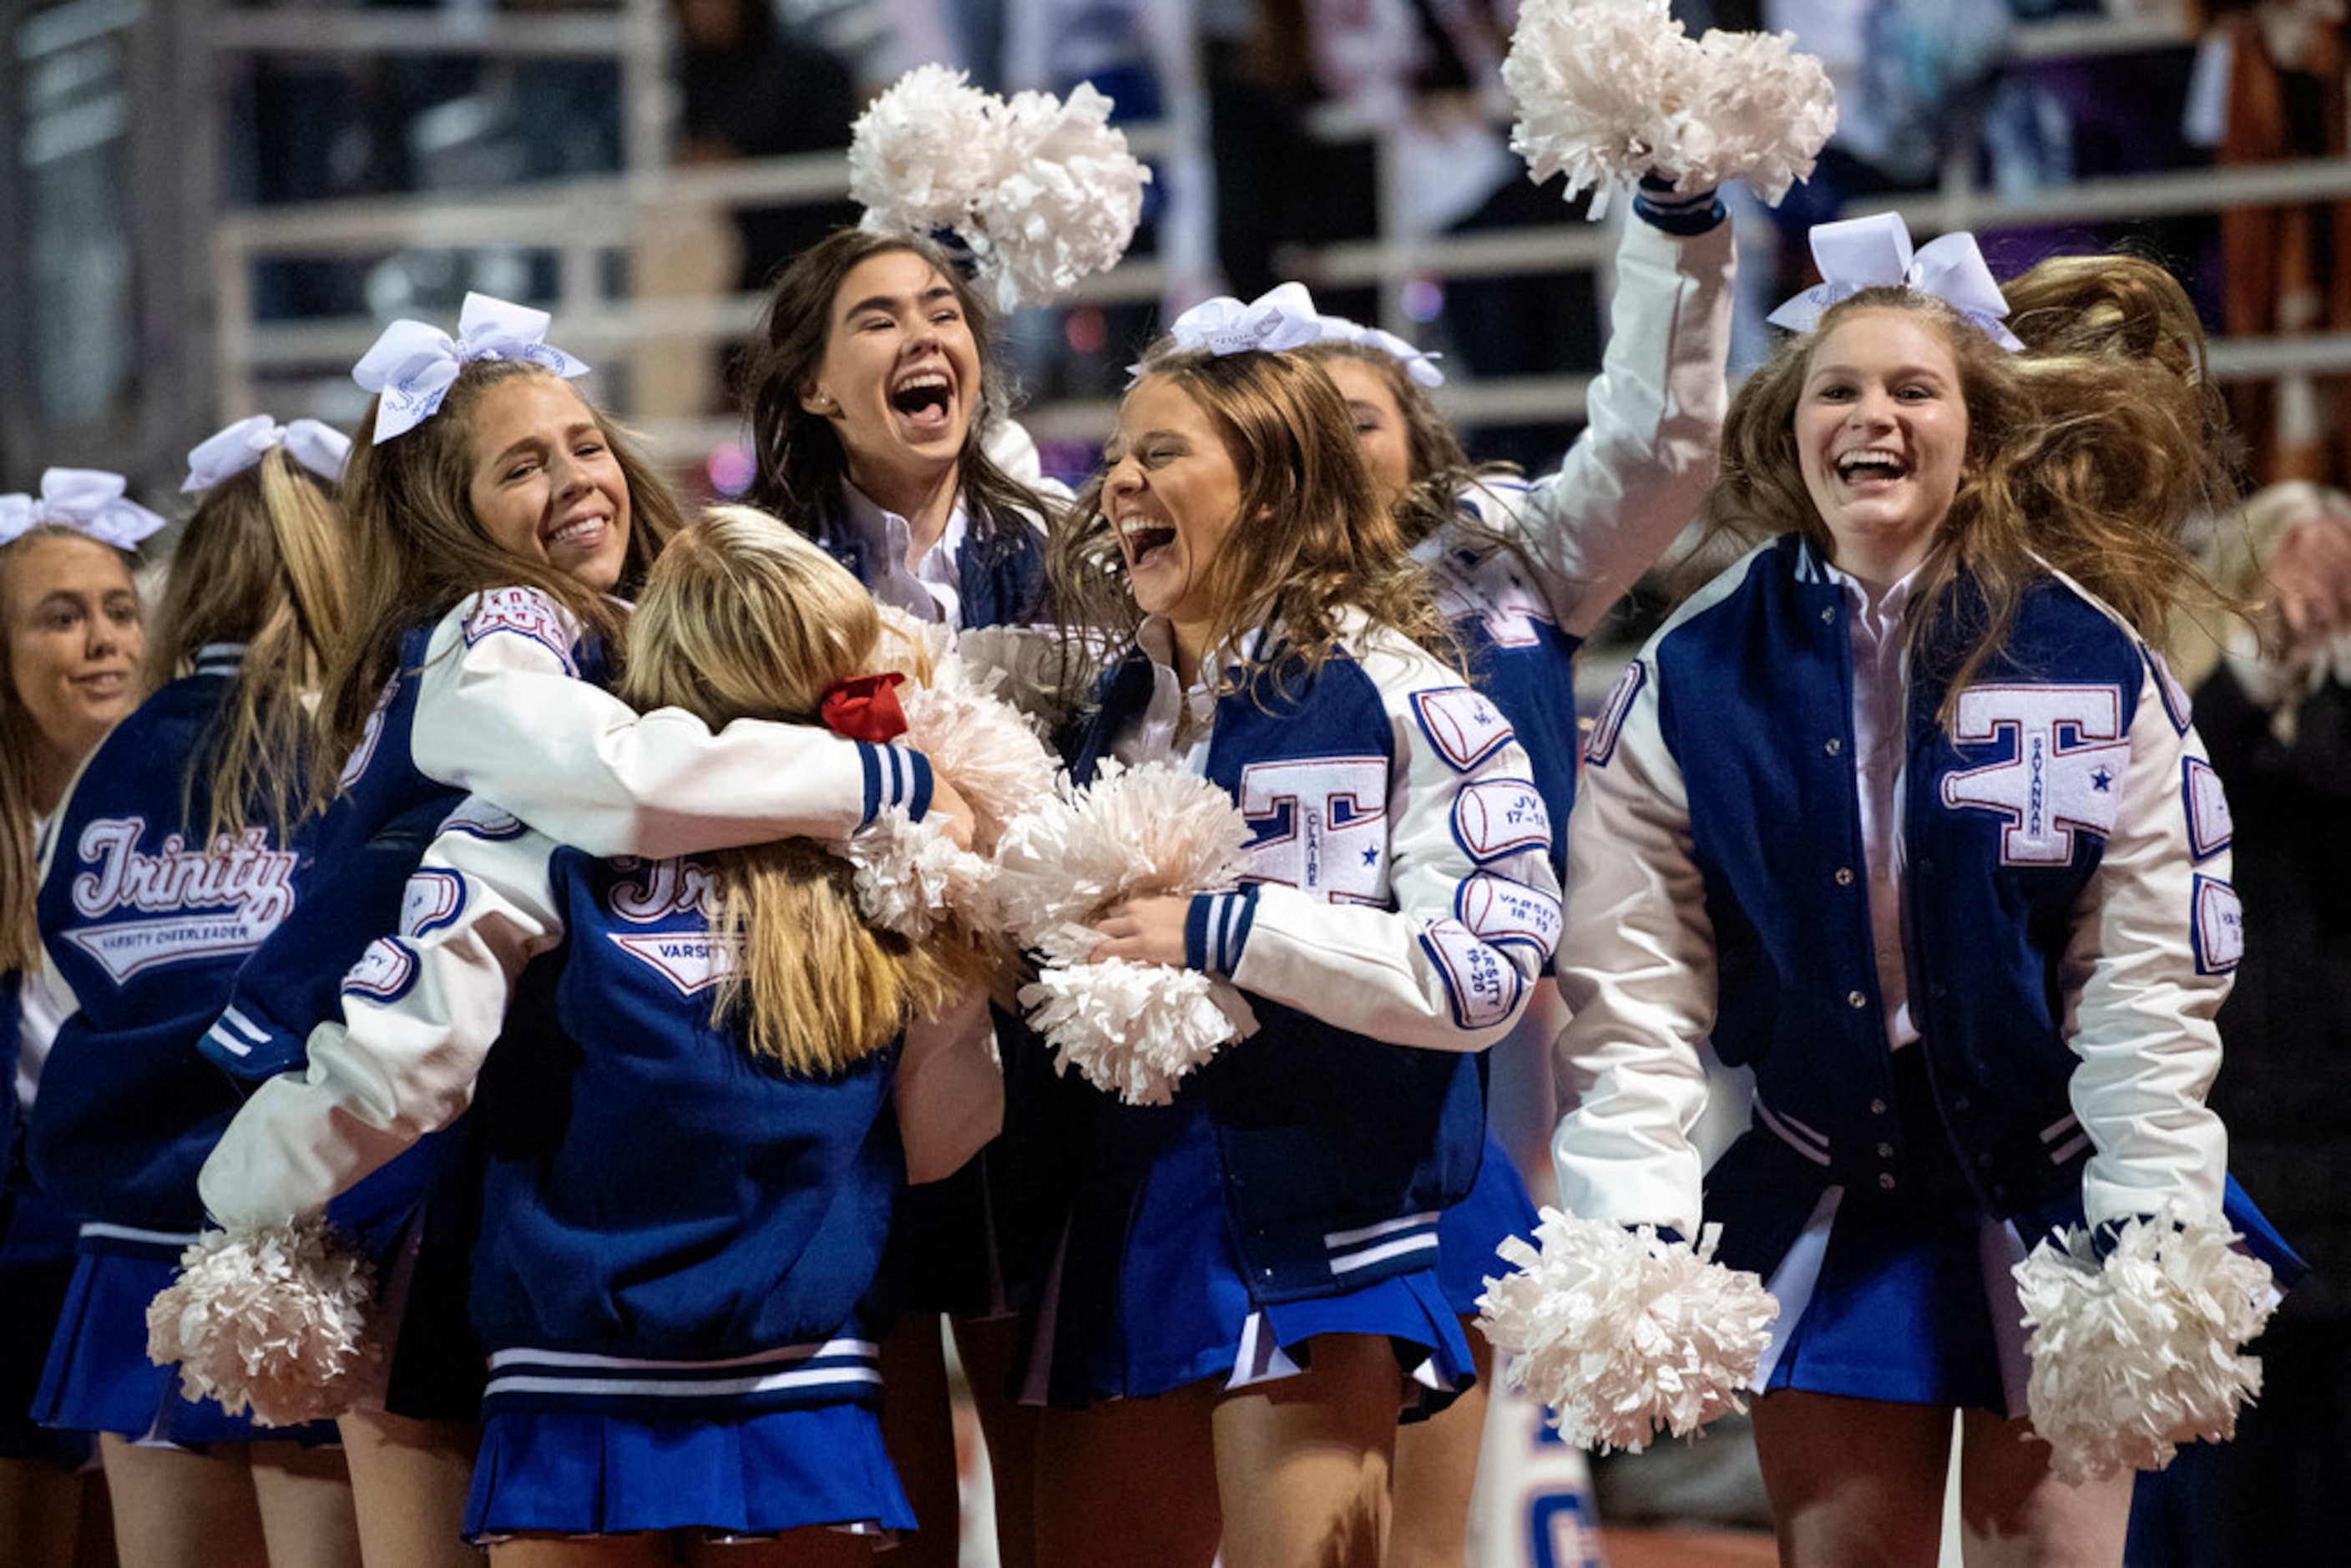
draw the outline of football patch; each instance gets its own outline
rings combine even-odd
[[[1509,722],[1485,695],[1465,686],[1416,693],[1412,698],[1418,723],[1438,752],[1457,772],[1468,772],[1489,757],[1514,737]]]
[[[2183,792],[2193,856],[2199,862],[2229,848],[2232,839],[2232,821],[2221,782],[2214,768],[2204,758],[2190,757],[2184,759]]]
[[[557,659],[566,674],[576,678],[580,674],[573,656],[573,638],[567,620],[555,603],[537,589],[506,588],[485,593],[464,624],[464,641],[469,648],[499,632],[519,635],[543,646]]]
[[[1549,852],[1552,837],[1547,808],[1541,795],[1530,781],[1501,779],[1464,785],[1457,792],[1453,814],[1455,836],[1464,850],[1481,863],[1529,849]]]
[[[1479,939],[1458,921],[1445,920],[1433,923],[1421,933],[1421,943],[1437,966],[1457,1027],[1470,1030],[1485,1030],[1506,1021],[1517,1008],[1524,984],[1521,975],[1497,949]]]
[[[450,925],[463,909],[465,900],[464,883],[455,873],[427,867],[413,873],[403,890],[400,935],[413,939]]]
[[[1646,679],[1646,665],[1637,658],[1626,665],[1586,735],[1583,756],[1588,766],[1605,767],[1612,758],[1621,729]]]
[[[521,820],[477,797],[469,797],[451,811],[441,824],[441,832],[459,832],[486,841],[498,841],[518,837],[528,829]]]
[[[2215,976],[2235,970],[2241,959],[2244,946],[2241,902],[2231,883],[2198,874],[2194,885],[2194,940],[2197,972]]]
[[[386,1002],[396,1000],[413,986],[418,971],[413,954],[402,945],[387,937],[375,939],[346,975],[342,983],[342,992]]]
[[[1495,945],[1517,944],[1531,946],[1548,957],[1555,949],[1562,927],[1562,901],[1537,889],[1487,873],[1478,873],[1464,880],[1457,894],[1456,912],[1462,924],[1483,941]]]

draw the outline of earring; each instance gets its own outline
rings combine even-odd
[[[827,413],[836,410],[839,406],[835,399],[829,394],[820,392],[813,395],[811,402],[817,411],[822,413]]]

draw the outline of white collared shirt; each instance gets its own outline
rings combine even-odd
[[[841,485],[850,528],[863,545],[870,568],[875,574],[869,586],[875,600],[926,621],[938,622],[960,629],[959,556],[967,530],[967,513],[959,496],[937,541],[910,568],[907,562],[912,529],[906,518],[880,506],[846,480]]]
[[[1149,702],[1114,741],[1111,754],[1128,766],[1155,760],[1196,776],[1205,775],[1217,698],[1207,685],[1207,674],[1218,666],[1215,661],[1204,659],[1188,686],[1179,677],[1174,664],[1176,647],[1173,624],[1158,616],[1147,616],[1137,630],[1136,642],[1152,662],[1154,684]]]
[[[1873,599],[1865,583],[1831,564],[1826,574],[1845,590],[1853,656],[1854,759],[1879,994],[1889,1047],[1898,1049],[1920,1037],[1908,1006],[1902,893],[1907,871],[1902,836],[1902,787],[1907,758],[1907,653],[1903,619],[1917,574],[1916,568]]]

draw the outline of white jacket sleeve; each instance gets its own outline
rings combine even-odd
[[[435,779],[495,802],[551,837],[599,857],[628,853],[662,858],[788,837],[845,838],[887,805],[904,805],[918,818],[928,805],[928,762],[901,746],[866,746],[809,725],[740,720],[714,734],[700,718],[673,707],[641,715],[575,673],[569,656],[575,628],[557,606],[530,590],[506,590],[468,600],[435,628],[422,672],[412,746],[415,767]]]
[[[278,1223],[314,1213],[424,1135],[455,1121],[470,1104],[480,1067],[502,1029],[515,978],[532,957],[559,943],[564,930],[547,873],[554,841],[529,831],[489,839],[460,828],[442,832],[412,881],[401,936],[374,942],[344,981],[341,1023],[322,1023],[308,1036],[307,1072],[269,1079],[243,1106],[200,1171],[199,1189],[208,1213],[231,1228]],[[470,803],[458,817],[480,816]]]
[[[1475,487],[1463,496],[1464,507],[1519,547],[1562,630],[1586,636],[1697,515],[1715,477],[1720,431],[1728,402],[1726,373],[1734,294],[1731,224],[1725,222],[1700,235],[1677,239],[1628,214],[1619,247],[1608,344],[1587,400],[1586,426],[1554,473],[1523,487],[1507,483]]]
[[[2069,1084],[2074,1111],[2095,1146],[2083,1177],[2085,1211],[2092,1224],[2156,1214],[2169,1204],[2186,1219],[2216,1223],[2221,1216],[2226,1159],[2225,1128],[2204,1102],[2222,1056],[2215,1016],[2230,988],[2241,941],[2237,896],[2229,883],[2228,817],[2219,781],[2192,727],[2183,734],[2169,712],[2186,713],[2186,700],[2150,667],[2132,722],[2123,797],[2097,870],[2077,906],[2062,974],[2069,1042],[2081,1061]]]
[[[1255,902],[1238,962],[1227,976],[1237,987],[1350,1030],[1391,1043],[1451,1051],[1482,1051],[1513,1028],[1558,937],[1558,883],[1548,860],[1550,824],[1524,754],[1496,711],[1423,655],[1373,651],[1360,660],[1386,699],[1395,756],[1386,796],[1389,892],[1395,907],[1328,901],[1297,887],[1268,882],[1241,895]],[[1474,706],[1484,716],[1464,718],[1482,735],[1502,737],[1466,767],[1444,755],[1416,714],[1415,697]]]
[[[1595,732],[1569,825],[1567,921],[1556,973],[1571,1018],[1554,1045],[1554,1080],[1563,1113],[1552,1140],[1561,1207],[1580,1218],[1668,1226],[1694,1239],[1700,1220],[1703,1160],[1691,1138],[1708,1093],[1699,1047],[1712,1027],[1717,994],[1713,934],[1705,911],[1702,878],[1693,860],[1685,783],[1659,730],[1656,684],[1644,660],[1629,665]]]

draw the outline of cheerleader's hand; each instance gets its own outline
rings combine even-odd
[[[1117,958],[1181,968],[1186,958],[1186,925],[1191,900],[1186,896],[1161,894],[1134,897],[1114,906],[1092,925],[1103,939],[1087,955],[1092,962]]]
[[[956,849],[968,852],[972,849],[975,828],[975,816],[971,806],[941,771],[934,770],[932,798],[923,821],[936,824]]]

